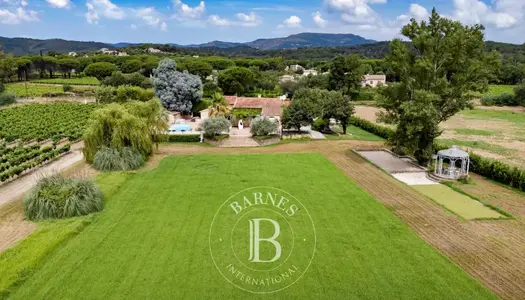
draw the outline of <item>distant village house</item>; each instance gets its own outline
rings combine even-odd
[[[364,87],[369,86],[374,88],[380,85],[386,85],[386,75],[364,75],[362,79],[362,87]]]

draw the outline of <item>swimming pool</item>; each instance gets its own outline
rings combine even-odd
[[[170,131],[168,132],[186,132],[191,131],[191,126],[187,124],[174,124],[170,126],[168,130]]]

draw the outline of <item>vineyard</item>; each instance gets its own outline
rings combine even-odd
[[[89,116],[93,110],[98,106],[94,104],[32,104],[0,110],[0,139],[8,143],[16,141],[29,142],[34,141],[41,142],[47,140],[51,140],[57,142],[65,138],[72,142],[80,139]]]
[[[0,182],[6,181],[42,164],[52,160],[62,154],[67,153],[70,149],[69,143],[61,146],[56,146],[66,138],[70,143],[80,139],[89,116],[97,106],[93,104],[32,104],[0,110]]]
[[[67,153],[70,149],[70,145],[67,144],[59,148],[55,146],[46,146],[42,147],[37,144],[35,145],[27,146],[7,147],[4,145],[0,147],[0,182],[6,181],[19,175],[24,172],[36,167],[44,163],[52,160],[62,154]]]

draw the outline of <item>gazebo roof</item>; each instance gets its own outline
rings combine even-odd
[[[457,148],[456,146],[452,146],[451,148],[445,150],[441,150],[437,153],[439,156],[453,158],[465,158],[469,157],[469,154],[466,152]]]

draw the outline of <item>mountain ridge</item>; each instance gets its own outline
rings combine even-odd
[[[349,34],[310,33],[306,32],[278,38],[263,38],[244,43],[221,41],[216,40],[207,43],[183,45],[172,43],[166,43],[169,45],[184,48],[215,48],[224,49],[238,47],[249,47],[260,50],[273,50],[292,49],[308,47],[325,47],[354,46],[377,43],[375,40],[367,39],[358,35]],[[60,39],[37,39],[16,37],[14,38],[0,37],[0,41],[5,52],[12,53],[16,55],[37,54],[41,51],[45,52],[53,50],[64,53],[72,51],[93,51],[103,48],[122,48],[135,45],[148,44],[150,43],[130,43],[126,42],[112,43],[106,43],[91,41],[76,41]]]

